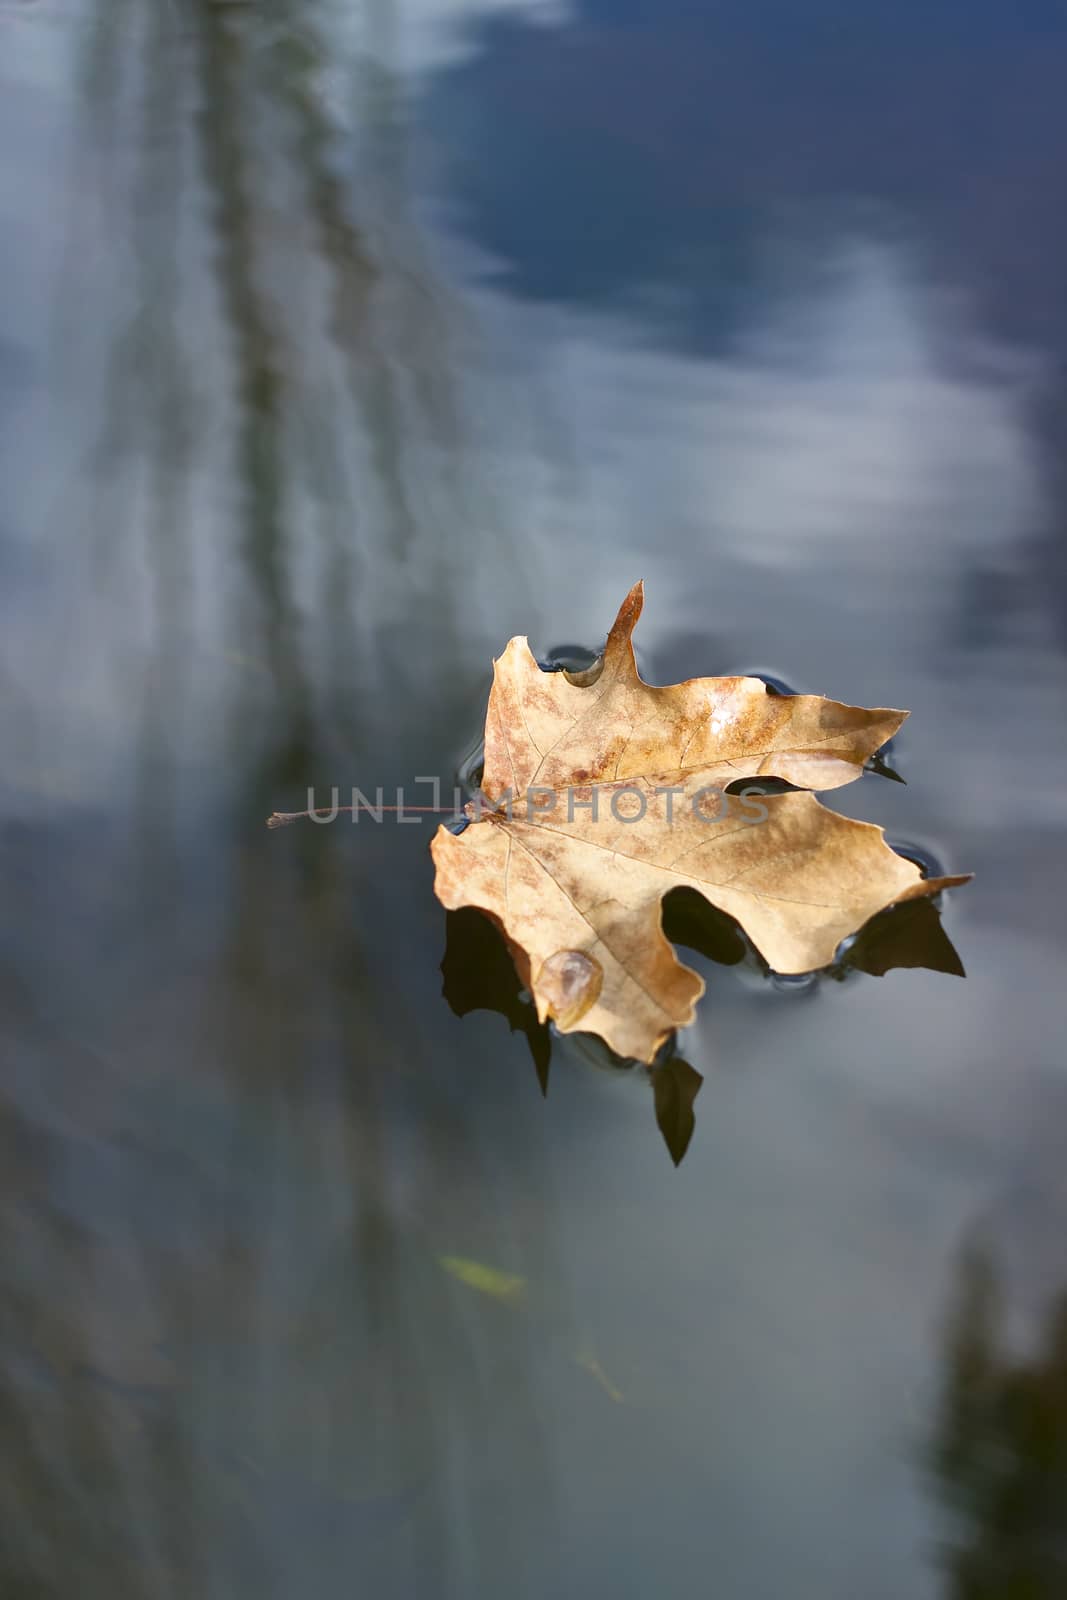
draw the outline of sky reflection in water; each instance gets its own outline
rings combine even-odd
[[[0,295],[0,732],[0,1003],[0,1307],[5,1594],[335,1593],[343,1582],[426,1595],[809,1594],[846,1600],[1019,1592],[1002,1554],[1004,1497],[1017,1482],[1029,1594],[1063,1592],[1044,1514],[1064,1436],[1051,1396],[1059,1346],[1041,1319],[1063,1280],[1064,659],[1062,194],[1067,33],[1056,9],[1034,5],[750,8],[623,4],[155,6],[44,0],[0,13],[0,212],[9,235]],[[656,1134],[650,1085],[557,1046],[545,1101],[524,1040],[489,1011],[456,1016],[440,992],[446,921],[432,898],[427,828],[261,829],[269,810],[304,804],[306,788],[448,777],[477,740],[490,660],[512,633],[595,647],[636,576],[654,598],[637,639],[647,678],[760,669],[802,690],[913,709],[894,756],[908,786],[867,779],[832,800],[978,876],[946,914],[969,979],[915,969],[784,993],[747,966],[704,965],[710,993],[680,1052],[702,1078],[695,1135],[677,1171]],[[961,1250],[985,1239],[1007,1323],[975,1367],[938,1331],[962,1275],[966,1322],[983,1327]],[[525,1281],[521,1304],[497,1300],[442,1269],[441,1258],[478,1261]],[[974,1454],[995,1435],[1020,1457],[1009,1487],[974,1485]],[[936,1562],[944,1491],[962,1506],[952,1564]],[[975,1405],[954,1433],[942,1413],[975,1371]]]

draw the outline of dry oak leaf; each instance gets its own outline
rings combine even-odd
[[[937,893],[968,876],[922,879],[918,868],[886,845],[881,828],[833,814],[806,791],[749,798],[719,793],[738,778],[776,776],[806,789],[836,787],[859,776],[864,762],[896,731],[908,713],[851,707],[816,696],[775,697],[758,678],[705,678],[657,688],[640,680],[630,639],[644,600],[640,582],[625,599],[598,663],[583,674],[541,671],[524,638],[513,638],[496,663],[487,713],[483,805],[467,808],[472,821],[460,835],[440,827],[432,843],[436,894],[447,908],[478,907],[500,927],[542,1022],[551,1016],[560,1030],[596,1033],[620,1056],[650,1062],[672,1031],[691,1022],[704,981],[679,961],[661,926],[661,901],[673,887],[690,887],[737,920],[774,971],[804,973],[829,964],[839,943],[888,905]]]

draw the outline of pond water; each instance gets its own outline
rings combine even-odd
[[[668,1596],[1053,1600],[1067,1592],[1067,1090],[1064,1007],[1067,300],[1067,17],[1053,0],[808,1],[469,0],[4,0],[0,8],[0,739],[0,1370],[4,1596]],[[912,708],[891,758],[905,785],[870,774],[830,802],[973,882],[942,908],[967,978],[924,967],[782,985],[756,967],[693,957],[709,984],[672,1091],[685,1100],[700,1073],[695,1132],[677,1167],[660,1135],[650,1080],[534,1030],[494,947],[433,899],[430,820],[265,830],[266,814],[341,790],[451,780],[478,744],[492,659],[511,635],[594,651],[636,577],[648,592],[636,642],[646,678],[752,671],[854,703]]]

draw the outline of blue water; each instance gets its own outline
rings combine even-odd
[[[0,1590],[6,1596],[482,1596],[1057,1600],[1067,1591],[1064,1258],[1065,626],[1067,15],[1052,0],[875,4],[382,0],[358,9],[322,0],[5,0],[0,7],[0,963]],[[660,1089],[587,1048],[538,1035],[501,952],[447,919],[432,895],[431,821],[265,830],[264,817],[319,795],[471,773],[493,657],[518,632],[538,653],[596,647],[635,578],[647,582],[637,655],[651,681],[753,670],[800,691],[913,711],[891,754],[902,785],[872,774],[830,800],[946,870],[976,873],[933,924],[905,928],[908,965],[781,985],[724,928],[703,931],[708,993]],[[517,1295],[474,1287],[441,1261],[461,1258],[523,1282]]]

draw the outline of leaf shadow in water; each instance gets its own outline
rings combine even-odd
[[[543,1096],[547,1096],[553,1037],[551,1026],[539,1022],[528,991],[524,989],[500,930],[492,920],[474,908],[446,912],[446,947],[441,965],[444,998],[455,1015],[462,1018],[477,1010],[495,1011],[506,1019],[511,1031],[525,1034]],[[859,973],[878,978],[893,970],[919,968],[964,977],[963,964],[942,925],[936,900],[906,902],[880,913],[840,948],[834,964],[812,975],[808,989],[826,978],[841,983]],[[676,1054],[673,1037],[650,1067],[617,1057],[592,1035],[574,1035],[597,1064],[617,1070],[646,1072],[652,1086],[656,1121],[674,1165],[679,1165],[688,1150],[695,1124],[694,1104],[703,1082],[703,1075]],[[671,891],[663,900],[663,929],[669,940],[723,966],[747,965],[769,979],[775,976],[732,918],[712,906],[697,891],[682,888]]]

